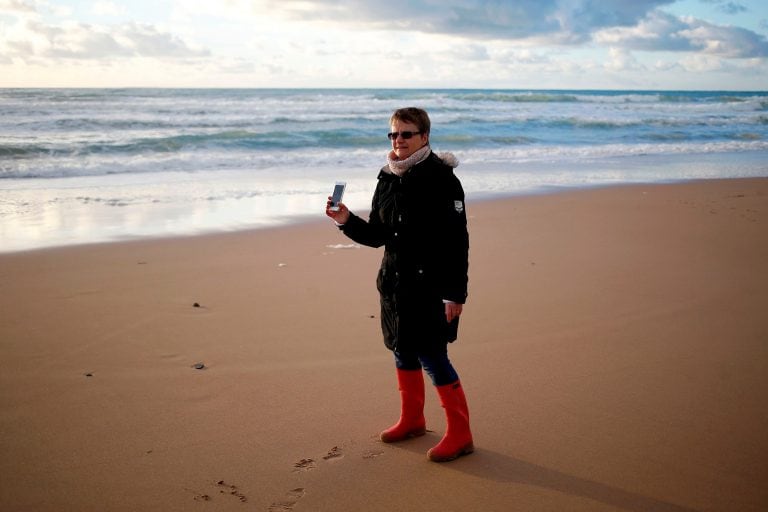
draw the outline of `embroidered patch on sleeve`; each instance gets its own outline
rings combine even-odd
[[[454,202],[454,206],[457,213],[462,213],[464,210],[464,205],[463,201],[459,200],[455,200]]]

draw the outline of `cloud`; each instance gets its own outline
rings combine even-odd
[[[454,45],[452,48],[452,54],[458,59],[464,61],[485,61],[490,59],[487,47],[482,45],[474,44],[466,44],[464,45]]]
[[[407,0],[391,0],[385,3],[378,0],[351,0],[341,3],[335,0],[251,0],[254,10],[267,8],[272,12],[280,12],[291,19],[354,22],[389,30],[404,30],[488,39],[547,39],[554,44],[586,42],[593,31],[608,27],[634,25],[653,9],[672,3],[676,0],[518,0],[513,2],[501,0],[429,0],[418,2]]]
[[[731,1],[721,0],[699,0],[703,3],[716,5],[717,9],[729,15],[733,15],[748,11],[748,9],[743,5],[739,3]]]
[[[192,47],[173,34],[161,31],[151,25],[131,22],[112,26],[99,26],[81,23],[67,22],[56,24],[43,23],[36,16],[24,19],[18,19],[17,23],[4,32],[0,44],[0,51],[8,58],[19,58],[23,60],[50,59],[68,59],[80,60],[137,57],[166,58],[183,58],[207,56],[211,53],[204,49]]]
[[[680,18],[655,10],[635,27],[617,28],[606,29],[595,34],[594,40],[599,43],[619,46],[633,50],[654,51],[699,52],[704,54],[728,58],[748,58],[768,56],[768,41],[764,36],[740,27],[715,25],[692,17]]]
[[[124,15],[127,11],[125,6],[115,4],[114,2],[108,1],[96,1],[93,5],[91,10],[94,14],[102,16],[117,16]]]
[[[122,47],[130,49],[134,55],[145,57],[199,57],[211,55],[207,49],[192,47],[178,37],[170,33],[161,31],[152,25],[133,23],[128,23],[116,27],[117,34],[116,39],[120,41]]]
[[[628,50],[620,48],[610,48],[609,53],[610,58],[605,64],[605,68],[612,71],[641,71],[645,69]]]
[[[23,0],[0,0],[0,13],[32,13],[36,12],[35,7],[28,2]]]
[[[743,58],[768,57],[768,41],[765,37],[743,28],[737,27],[728,27],[713,25],[699,20],[688,19],[689,28],[681,32],[682,36],[688,38],[693,48],[702,51],[707,54],[730,58]]]
[[[641,0],[637,1],[627,0],[576,0],[569,2],[562,2],[563,6],[556,13],[562,32],[566,35],[570,35],[575,42],[583,42],[589,40],[594,32],[611,27],[632,27],[645,18],[647,14],[662,6],[674,3],[674,0]]]
[[[332,21],[382,29],[431,33],[478,40],[501,40],[519,44],[558,45],[580,45],[592,42],[631,50],[697,52],[729,58],[768,57],[768,43],[764,36],[744,28],[719,25],[689,17],[680,18],[666,13],[660,9],[676,0],[519,0],[515,1],[489,0],[427,0],[420,2],[405,0],[349,0],[344,3],[332,0],[251,0],[250,5],[253,10],[265,9],[296,20]],[[701,0],[715,5],[729,13],[743,12],[746,8],[740,3],[723,0]],[[401,17],[393,17],[391,13],[402,13]]]

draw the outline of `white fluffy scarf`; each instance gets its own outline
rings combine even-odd
[[[394,151],[390,151],[387,156],[388,169],[393,174],[402,177],[408,169],[425,160],[431,152],[430,145],[426,145],[404,160],[398,160]],[[451,153],[441,153],[437,155],[444,163],[454,168],[457,167],[459,163],[457,158]]]
[[[426,159],[432,150],[428,144],[415,152],[407,158],[403,160],[398,160],[394,151],[390,151],[387,156],[387,159],[389,170],[394,174],[402,177],[407,170]]]

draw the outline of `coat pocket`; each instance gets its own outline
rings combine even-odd
[[[390,296],[394,293],[396,285],[396,277],[394,272],[382,266],[378,272],[376,283],[377,291],[383,296]]]
[[[381,319],[381,323],[384,345],[391,350],[395,350],[398,342],[399,318],[396,309],[396,304],[392,297],[381,295],[380,299],[381,309],[380,313]]]
[[[445,321],[445,340],[450,343],[456,341],[458,337],[459,318],[454,318],[454,320],[450,322]]]

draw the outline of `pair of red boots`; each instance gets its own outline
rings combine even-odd
[[[436,387],[442,406],[445,410],[447,421],[446,433],[440,442],[426,453],[429,459],[436,462],[446,462],[474,451],[472,436],[469,425],[469,414],[465,396],[459,380],[453,383]],[[423,411],[425,399],[425,390],[422,370],[396,370],[401,398],[401,414],[398,423],[381,433],[380,437],[383,442],[390,443],[426,434],[426,423]]]

